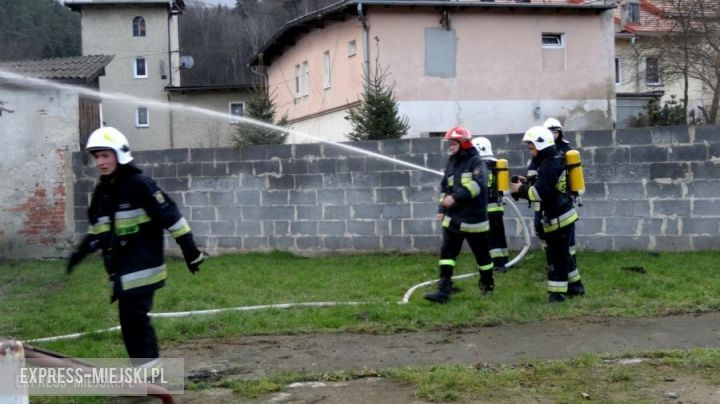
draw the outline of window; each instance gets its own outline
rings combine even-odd
[[[309,69],[308,62],[304,61],[301,66],[301,95],[306,96],[309,94]]]
[[[309,95],[309,69],[307,61],[304,61],[300,64],[295,64],[295,97],[297,98]]]
[[[230,123],[233,125],[241,121],[236,117],[244,117],[244,102],[230,102],[229,107]]]
[[[563,38],[563,34],[557,33],[543,33],[541,37],[542,48],[562,48],[564,45]]]
[[[651,85],[657,85],[661,84],[660,77],[659,65],[659,61],[657,57],[647,57],[645,63],[646,61],[646,84]]]
[[[146,34],[145,21],[143,17],[138,17],[133,18],[133,25],[132,23],[133,31],[133,36],[136,37],[142,37],[146,36]]]
[[[331,87],[331,82],[330,73],[331,67],[330,52],[326,50],[323,54],[323,89],[327,89]]]
[[[615,58],[615,83],[618,84],[622,84],[621,73],[621,62],[620,58]]]
[[[135,61],[134,68],[134,77],[137,78],[146,78],[147,76],[147,63],[146,59],[142,57],[138,57]]]
[[[147,107],[138,107],[136,111],[135,122],[135,126],[138,127],[149,127],[149,112]]]
[[[348,42],[348,57],[350,57],[355,56],[357,52],[356,45],[356,40],[352,40]]]
[[[636,23],[640,21],[640,3],[633,2],[627,4],[627,22],[630,23]]]

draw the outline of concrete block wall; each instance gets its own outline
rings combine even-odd
[[[411,251],[438,251],[441,231],[435,219],[439,175],[329,144],[297,144],[251,147],[243,149],[183,149],[135,152],[136,163],[161,186],[181,207],[200,245],[212,252],[269,250],[274,249],[301,252],[352,252],[390,250]],[[580,208],[581,220],[578,224],[578,247],[593,250],[691,250],[720,248],[720,126],[675,127],[567,133],[568,140],[579,148],[586,168],[587,191]],[[447,159],[442,141],[436,138],[347,143],[363,150],[439,171],[443,169]],[[76,232],[86,232],[85,213],[96,176],[91,159],[78,153],[74,156]],[[509,159],[512,173],[524,174],[529,153],[520,141],[521,134],[491,136],[496,155]],[[521,220],[507,206],[506,221],[511,247],[518,248],[523,245]],[[524,201],[516,203],[532,230],[529,209]]]

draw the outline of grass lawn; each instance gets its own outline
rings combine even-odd
[[[163,349],[193,338],[229,336],[355,331],[376,333],[464,326],[491,325],[588,316],[659,316],[675,313],[710,311],[720,309],[720,274],[716,270],[720,252],[664,253],[628,252],[580,253],[579,264],[588,295],[556,306],[546,304],[544,256],[537,250],[507,274],[496,274],[496,293],[490,298],[479,297],[476,277],[456,281],[460,290],[447,305],[430,304],[421,297],[432,287],[419,289],[407,305],[397,304],[410,287],[436,277],[437,256],[426,254],[389,254],[304,258],[282,253],[212,256],[194,277],[179,259],[169,259],[169,284],[157,293],[154,312],[169,312],[286,303],[319,302],[364,302],[355,306],[263,310],[171,319],[153,319]],[[292,381],[348,379],[369,376],[381,376],[414,386],[419,399],[434,401],[487,402],[576,402],[588,399],[603,402],[654,402],[645,397],[660,397],[668,379],[690,379],[712,389],[720,385],[720,355],[717,350],[698,350],[690,352],[650,353],[650,359],[628,367],[593,355],[562,361],[538,362],[498,368],[447,366],[424,368],[371,370],[371,374],[338,373],[278,375],[260,380],[223,380],[205,385],[190,383],[187,388],[197,390],[214,387],[232,388],[239,400],[277,391]],[[106,278],[98,257],[85,261],[70,278],[64,274],[65,262],[57,260],[0,262],[0,334],[22,340],[102,329],[117,325],[117,306],[109,304]],[[126,355],[118,331],[69,340],[34,344],[75,357],[122,357]],[[42,402],[107,402],[102,396],[77,398],[33,398]],[[462,255],[455,274],[475,271],[471,255]]]
[[[447,305],[432,304],[421,298],[431,287],[419,289],[407,305],[397,304],[409,287],[437,276],[437,256],[425,254],[390,254],[304,258],[285,253],[230,255],[211,257],[196,276],[191,276],[180,260],[169,259],[169,284],[156,294],[155,313],[298,302],[365,302],[357,306],[280,309],[245,312],[230,312],[214,315],[172,319],[158,318],[153,320],[163,347],[192,338],[224,336],[238,334],[249,335],[352,331],[379,332],[428,329],[442,326],[485,325],[587,316],[654,316],[672,313],[717,310],[720,306],[720,274],[715,270],[720,258],[720,252],[664,253],[629,252],[579,253],[579,264],[588,295],[561,305],[546,305],[544,257],[536,250],[507,274],[496,274],[496,292],[491,298],[479,298],[476,277],[456,281],[461,290]],[[86,260],[69,278],[64,272],[64,262],[60,260],[7,262],[0,264],[0,334],[22,340],[108,328],[117,325],[117,306],[109,304],[107,281],[98,258]],[[43,347],[78,357],[125,357],[119,332],[92,335],[75,340],[36,344]],[[474,266],[471,255],[462,255],[455,274],[473,272]]]

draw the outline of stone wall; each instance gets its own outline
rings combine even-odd
[[[387,250],[414,251],[437,251],[441,232],[435,218],[439,174],[423,171],[329,144],[296,144],[252,147],[244,149],[183,149],[135,152],[136,162],[180,205],[200,244],[212,252],[280,249],[299,252],[351,252]],[[698,127],[674,127],[568,133],[567,138],[581,151],[587,184],[577,230],[579,248],[595,250],[615,250],[630,249],[662,251],[720,249],[720,126]],[[367,151],[436,170],[442,170],[447,158],[440,138],[425,138],[348,144]],[[76,231],[82,234],[86,231],[85,211],[97,176],[87,156],[76,154],[74,158]],[[524,174],[529,155],[518,134],[491,136],[496,155],[509,159],[513,174]],[[506,225],[512,248],[522,247],[521,222],[507,206]],[[531,213],[524,201],[516,203],[529,225]]]
[[[77,150],[78,137],[78,93],[69,91],[47,90],[22,88],[0,82],[0,100],[6,110],[0,113],[0,138],[2,142],[0,149],[0,242],[0,258],[45,257],[55,257],[61,255],[69,247],[73,237],[73,217],[71,153]]]

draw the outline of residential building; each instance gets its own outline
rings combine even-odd
[[[622,128],[638,124],[638,118],[641,114],[647,116],[647,104],[652,100],[662,104],[666,103],[673,99],[681,105],[684,94],[684,81],[678,77],[669,77],[666,73],[669,62],[663,52],[663,47],[658,45],[660,41],[680,33],[674,21],[667,15],[672,12],[671,5],[663,0],[621,0],[614,16],[615,28],[615,77],[617,96],[618,127]],[[697,80],[690,78],[688,85],[688,110],[700,117],[698,108],[711,103],[712,95],[706,87]]]
[[[114,59],[107,67],[105,76],[100,79],[100,89],[103,93],[120,94],[119,98],[104,98],[102,104],[103,125],[116,127],[127,136],[134,150],[199,147],[227,146],[236,127],[234,118],[224,115],[241,113],[249,92],[247,86],[219,86],[203,87],[182,85],[180,69],[191,67],[190,58],[181,56],[178,31],[178,21],[185,7],[184,0],[64,0],[65,5],[82,14],[82,54],[102,53],[114,55]],[[181,103],[219,113],[224,116],[210,116],[187,109],[174,109],[169,106]]]
[[[276,96],[279,115],[287,113],[295,130],[327,139],[344,140],[351,129],[346,117],[349,109],[357,104],[363,89],[364,73],[378,65],[388,73],[387,82],[393,86],[401,114],[409,118],[411,137],[442,135],[451,126],[463,124],[477,134],[521,132],[551,116],[561,120],[569,130],[613,128],[615,112],[613,3],[600,1],[468,1],[456,2],[422,1],[346,0],[286,23],[260,50],[251,63],[266,65],[269,87]],[[290,142],[308,142],[315,138],[291,137]]]

